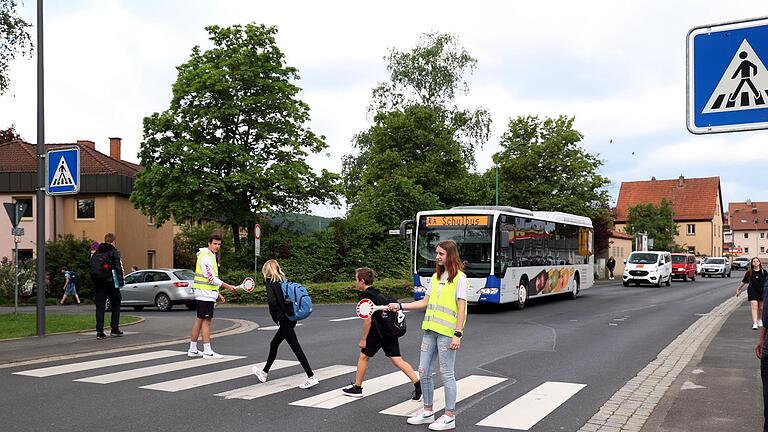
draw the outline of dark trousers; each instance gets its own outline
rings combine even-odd
[[[614,268],[610,268],[610,266],[608,269],[609,273],[609,277],[613,278],[614,276]]]
[[[111,321],[110,326],[113,331],[119,329],[119,324],[121,301],[121,295],[119,289],[114,287],[114,282],[110,280],[109,282],[95,281],[95,285],[94,292],[96,308],[96,325],[97,333],[104,333],[104,320],[106,299],[109,298],[111,303]]]
[[[299,361],[305,372],[309,377],[313,376],[313,372],[301,347],[298,340],[294,328],[297,323],[286,318],[279,319],[279,328],[277,332],[270,343],[270,348],[267,361],[263,371],[268,373],[276,357],[279,346],[285,339]]]
[[[763,389],[764,417],[764,421],[763,432],[768,432],[768,354],[764,349],[763,354],[761,361],[761,374]]]

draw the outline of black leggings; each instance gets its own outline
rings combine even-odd
[[[263,371],[268,372],[276,358],[279,346],[285,339],[292,350],[303,368],[308,377],[313,377],[313,372],[296,336],[294,329],[296,322],[284,318],[279,320],[279,327],[275,335],[270,343],[270,348],[267,361],[264,367]]]

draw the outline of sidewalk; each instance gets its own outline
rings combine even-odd
[[[172,312],[167,313],[157,312],[145,312],[139,313],[123,309],[120,314],[140,316],[145,319],[138,323],[121,327],[125,333],[124,337],[115,338],[109,337],[100,341],[95,339],[95,330],[73,333],[47,335],[43,337],[29,337],[20,339],[0,341],[0,364],[25,362],[36,359],[61,356],[70,356],[99,351],[124,349],[144,345],[175,341],[182,342],[189,337],[195,314]],[[45,314],[62,313],[93,313],[95,322],[95,306],[48,306]],[[240,328],[241,324],[228,320],[214,318],[212,325],[212,333],[215,334]],[[19,311],[34,313],[35,307],[22,307]],[[0,313],[7,312],[6,308],[1,308]],[[187,346],[179,345],[181,350]]]
[[[760,331],[751,330],[750,304],[744,301],[726,320],[708,345],[704,344],[670,387],[643,428],[642,432],[681,432],[686,431],[709,432],[749,432],[762,430],[763,416],[762,385],[760,375],[760,364],[753,351]]]

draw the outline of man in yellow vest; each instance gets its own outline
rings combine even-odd
[[[215,254],[219,252],[222,241],[220,235],[214,232],[209,236],[208,247],[198,249],[193,287],[196,299],[196,305],[197,317],[192,329],[188,357],[202,357],[206,359],[220,359],[224,357],[212,350],[210,342],[211,325],[215,304],[218,299],[224,304],[225,300],[218,290],[221,287],[235,291],[236,287],[224,282],[218,277],[219,272]],[[202,353],[198,350],[197,342],[202,329],[204,349]]]

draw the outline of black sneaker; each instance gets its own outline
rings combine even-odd
[[[124,332],[118,329],[111,330],[110,335],[110,336],[115,337],[119,337],[123,336]]]
[[[107,337],[103,332],[101,333],[97,333],[96,335],[96,339],[98,340],[105,339]]]
[[[363,397],[362,387],[353,384],[349,387],[341,389],[343,393],[348,396],[353,397],[359,398]]]
[[[422,391],[421,387],[420,382],[414,385],[414,389],[413,394],[411,399],[415,401],[421,400],[422,396]]]

